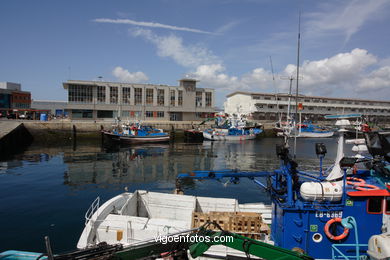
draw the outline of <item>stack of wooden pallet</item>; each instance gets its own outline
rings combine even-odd
[[[255,239],[260,239],[262,235],[271,233],[267,224],[264,223],[260,213],[250,212],[220,212],[212,211],[208,213],[193,212],[192,217],[192,227],[195,228],[199,227],[203,225],[208,221],[212,222],[216,222],[223,230],[232,232],[249,237]]]

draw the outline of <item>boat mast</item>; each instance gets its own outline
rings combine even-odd
[[[296,120],[298,117],[298,99],[299,79],[299,75],[300,57],[300,23],[301,13],[299,13],[298,31],[298,35],[297,52],[297,58],[296,83],[296,100],[295,115]]]
[[[299,77],[300,56],[300,28],[301,12],[299,12],[298,32],[297,54],[297,63],[296,86],[296,93],[295,116],[295,120],[294,129],[296,133],[296,123],[298,119],[298,103]],[[294,159],[296,156],[296,144],[297,134],[295,134],[294,137]],[[300,130],[301,130],[300,128],[298,134],[300,134]]]
[[[275,91],[276,107],[277,105],[276,114],[277,114],[279,118],[279,122],[281,123],[281,114],[279,110],[279,104],[277,89],[275,83],[274,71],[273,67],[272,58],[270,55],[269,59],[270,57],[270,63],[272,75],[273,81],[273,86]]]

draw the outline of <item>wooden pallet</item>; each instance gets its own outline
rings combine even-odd
[[[228,231],[236,233],[252,238],[256,239],[260,239],[262,234],[269,234],[270,232],[268,225],[263,222],[262,218],[260,213],[250,212],[217,212],[213,211],[208,213],[193,212],[192,217],[192,227],[196,228],[201,226],[208,222],[208,221],[215,222],[220,225],[222,229]]]

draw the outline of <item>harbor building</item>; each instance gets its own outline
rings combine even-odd
[[[21,84],[17,83],[7,82],[0,82],[0,113],[4,116],[8,114],[12,113],[16,111],[23,111],[29,109],[31,106],[31,93],[27,91],[22,91]]]
[[[63,83],[63,87],[68,91],[68,102],[66,110],[71,119],[111,119],[119,116],[123,119],[136,120],[186,121],[201,120],[205,117],[213,116],[215,109],[215,100],[214,89],[208,88],[200,88],[196,87],[197,81],[194,79],[186,78],[179,80],[179,86],[174,86],[151,84],[140,84],[112,82],[92,81],[70,80]]]
[[[390,101],[369,100],[361,99],[337,98],[314,96],[298,95],[298,107],[302,114],[302,118],[306,118],[314,121],[323,119],[325,115],[344,114],[358,113],[371,119],[375,119],[381,122],[385,122],[390,121]],[[256,120],[277,120],[279,113],[287,114],[289,95],[281,93],[277,94],[248,92],[235,92],[228,95],[224,105],[225,113],[232,114],[245,114]],[[291,112],[295,114],[295,95],[291,95]]]
[[[37,100],[33,99],[31,105],[31,107],[37,110],[43,110],[48,111],[49,114],[58,117],[66,116],[65,110],[67,106],[68,102],[66,101],[43,100]]]
[[[22,91],[21,86],[22,85],[18,83],[6,82],[0,82],[0,108],[3,109],[13,109],[26,108],[30,108],[31,104],[31,93],[27,91]]]

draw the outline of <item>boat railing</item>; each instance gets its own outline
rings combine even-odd
[[[367,257],[365,254],[368,248],[368,244],[333,244],[332,247],[332,258],[333,260],[340,259],[350,260],[354,259],[358,260],[367,259]],[[345,248],[344,253],[342,252],[341,248]]]
[[[86,218],[85,225],[90,221],[92,217],[98,209],[100,205],[100,197],[97,197],[92,203],[88,209],[85,215],[85,220]]]

